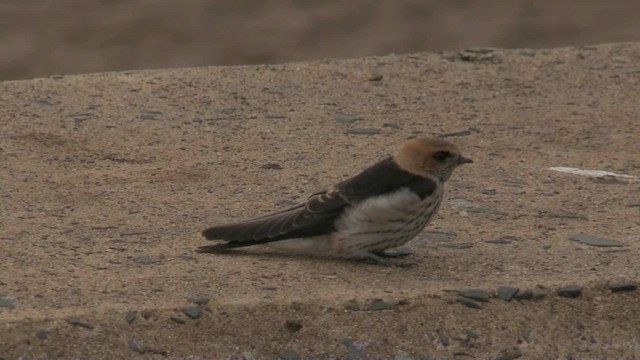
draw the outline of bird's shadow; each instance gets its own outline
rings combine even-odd
[[[351,259],[332,256],[298,254],[282,252],[266,248],[261,250],[255,249],[226,249],[222,250],[213,245],[205,245],[197,248],[195,252],[203,254],[211,254],[220,256],[241,257],[255,257],[275,259],[288,259],[295,258],[310,262],[310,263],[319,262],[337,264],[366,265],[382,268],[387,268],[389,267],[379,264],[373,263],[366,259]],[[402,268],[407,266],[398,266]]]

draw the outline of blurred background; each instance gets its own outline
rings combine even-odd
[[[532,48],[584,45],[607,42],[640,41],[640,0],[379,0],[42,0],[0,0],[0,80],[25,79],[52,75],[121,70],[199,66],[290,62],[328,58],[346,58],[393,53],[456,50],[472,47]]]

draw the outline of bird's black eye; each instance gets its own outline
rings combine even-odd
[[[439,152],[435,152],[432,156],[432,158],[439,162],[443,162],[444,161],[451,156],[451,153],[447,151],[437,151]]]

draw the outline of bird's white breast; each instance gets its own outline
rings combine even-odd
[[[335,223],[337,232],[333,234],[334,243],[334,250],[344,256],[360,256],[363,252],[374,251],[379,251],[404,244],[419,234],[435,213],[442,199],[442,186],[437,186],[433,194],[422,199],[408,188],[404,188],[390,194],[370,198],[347,210]]]

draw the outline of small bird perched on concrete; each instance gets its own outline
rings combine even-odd
[[[287,209],[241,222],[210,227],[202,232],[206,239],[225,241],[218,244],[200,247],[199,252],[221,252],[229,249],[259,244],[264,244],[274,248],[295,253],[315,255],[330,255],[347,258],[364,259],[383,265],[400,265],[388,259],[392,254],[384,251],[403,245],[418,235],[434,216],[442,202],[444,193],[444,184],[455,168],[472,160],[461,155],[456,146],[442,139],[412,139],[400,146],[396,153],[366,169],[359,174],[336,185],[330,189],[313,194],[306,201]]]

